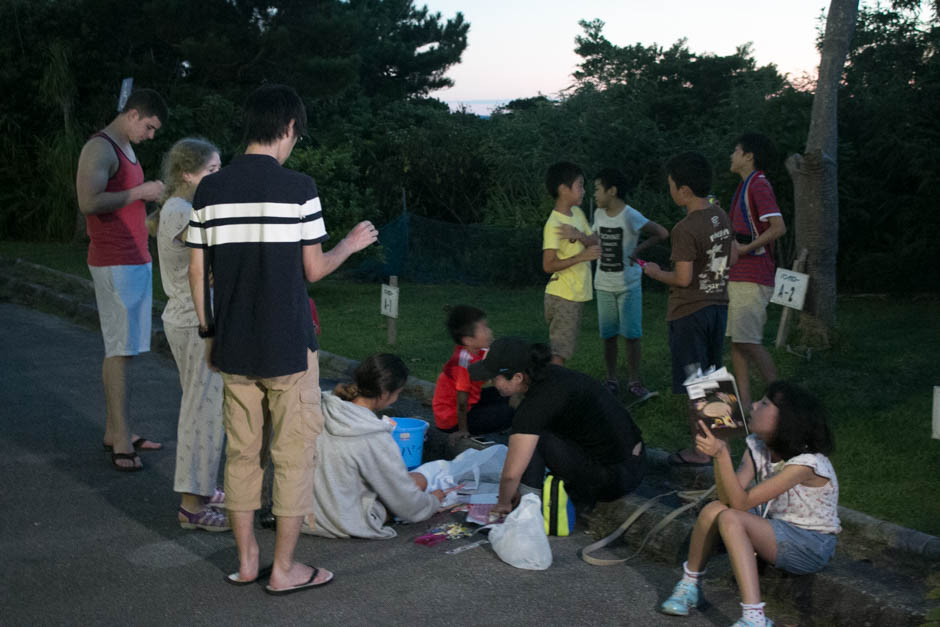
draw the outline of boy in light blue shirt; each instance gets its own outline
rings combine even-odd
[[[637,400],[644,400],[654,395],[644,385],[640,374],[642,323],[642,293],[641,289],[642,269],[634,260],[647,248],[667,238],[669,233],[664,227],[646,218],[637,210],[626,204],[626,195],[633,188],[620,171],[608,168],[601,171],[594,180],[596,210],[594,216],[594,233],[600,238],[601,256],[597,263],[594,280],[597,303],[600,336],[604,341],[604,354],[607,376],[606,385],[615,396],[619,390],[617,376],[618,336],[623,337],[628,367],[628,389]],[[640,233],[646,233],[646,239],[640,244]]]

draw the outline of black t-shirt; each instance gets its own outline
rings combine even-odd
[[[303,264],[303,246],[322,243],[327,238],[316,187],[312,177],[284,168],[271,156],[253,154],[237,156],[230,165],[204,178],[194,194],[193,215],[187,235],[187,246],[204,249],[214,277],[213,307],[216,329],[211,360],[222,372],[266,378],[286,375],[307,370],[307,350],[317,351],[318,346],[307,296]]]
[[[642,436],[626,409],[597,381],[586,374],[550,364],[546,366],[542,378],[532,382],[513,418],[512,433],[541,435],[550,432],[563,439],[576,443],[600,464],[613,464],[628,460],[636,444],[642,440]]]

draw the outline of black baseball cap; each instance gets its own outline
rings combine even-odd
[[[529,342],[519,338],[511,337],[496,339],[492,344],[486,356],[483,360],[470,364],[468,370],[471,380],[480,381],[493,379],[497,375],[502,375],[508,379],[518,372],[524,372],[529,364]]]

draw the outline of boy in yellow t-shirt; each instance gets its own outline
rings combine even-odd
[[[577,165],[567,162],[558,162],[549,167],[546,177],[546,188],[555,201],[555,206],[543,228],[543,270],[551,275],[545,290],[544,307],[549,330],[553,363],[561,365],[573,356],[576,348],[583,302],[592,300],[591,261],[599,258],[601,250],[598,241],[579,206],[584,196],[584,174]]]

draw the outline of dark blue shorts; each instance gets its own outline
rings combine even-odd
[[[721,367],[724,340],[727,318],[727,305],[711,305],[678,319],[668,322],[669,342],[672,365],[673,392],[679,394],[685,392],[683,384],[688,375],[686,366],[699,367],[704,371],[710,366]]]

